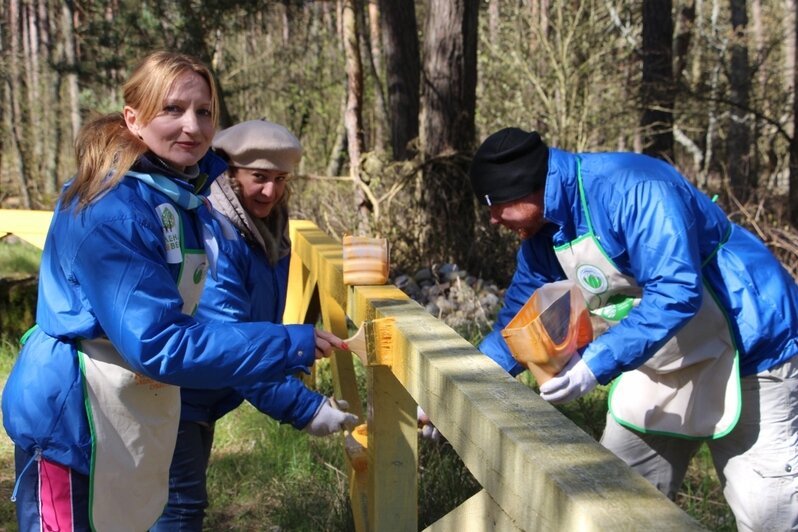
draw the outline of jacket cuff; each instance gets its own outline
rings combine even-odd
[[[302,371],[308,374],[310,373],[310,367],[315,363],[315,337],[313,325],[288,325],[286,328],[289,338],[289,347],[287,351],[285,370],[285,375],[291,375],[298,371]]]
[[[617,366],[615,360],[610,351],[594,342],[590,344],[585,348],[582,359],[596,378],[600,384],[605,385],[612,381],[618,374]]]
[[[505,341],[501,336],[500,331],[493,331],[485,337],[478,347],[479,350],[492,359],[500,366],[514,377],[523,372],[526,368],[517,362],[513,357]]]

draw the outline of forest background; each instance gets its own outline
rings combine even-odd
[[[467,177],[468,162],[481,138],[509,125],[538,130],[549,145],[576,151],[632,150],[671,160],[686,177],[720,201],[733,218],[755,228],[793,272],[796,252],[791,230],[798,220],[798,140],[796,136],[796,8],[794,0],[583,0],[575,3],[546,0],[340,0],[319,1],[211,0],[4,0],[0,36],[0,206],[52,209],[58,190],[74,170],[73,140],[81,124],[94,114],[121,110],[120,85],[138,60],[154,48],[188,52],[206,61],[216,74],[223,98],[222,126],[260,116],[285,125],[300,138],[306,152],[294,186],[294,216],[312,219],[333,236],[349,233],[379,233],[391,239],[393,266],[404,270],[448,261],[504,284],[513,270],[515,236],[489,227],[485,210],[476,207]]]
[[[798,150],[796,99],[796,0],[316,0],[3,0],[0,22],[0,208],[53,208],[59,189],[75,170],[73,143],[79,127],[95,114],[121,110],[120,86],[139,59],[155,49],[182,51],[202,58],[214,71],[223,97],[222,127],[260,116],[285,125],[301,139],[305,154],[292,186],[292,217],[310,219],[335,238],[347,233],[381,234],[390,240],[393,272],[408,272],[446,262],[458,264],[472,274],[506,286],[513,271],[517,236],[488,224],[486,209],[476,206],[466,172],[476,146],[492,132],[509,125],[539,131],[549,145],[573,151],[637,151],[668,160],[708,195],[714,194],[732,219],[752,229],[768,244],[794,276],[798,273]],[[711,502],[712,529],[734,528],[715,485],[681,495],[687,501]],[[245,511],[213,513],[222,522]],[[241,484],[239,477],[218,482],[224,486]],[[0,505],[0,523],[13,511]],[[3,359],[10,365],[15,351],[10,347]],[[307,482],[316,483],[321,473],[315,470]],[[460,475],[451,484],[468,485]],[[13,481],[0,477],[2,490]],[[350,520],[344,502],[342,521]],[[601,422],[602,415],[581,416]],[[228,500],[241,501],[238,491]]]

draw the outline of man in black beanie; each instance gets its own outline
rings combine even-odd
[[[505,128],[488,137],[478,149],[473,159],[469,173],[474,192],[481,204],[490,206],[491,223],[500,223],[517,232],[524,239],[535,234],[543,224],[542,211],[542,200],[548,166],[549,150],[537,132],[528,133],[518,128]]]
[[[571,153],[546,146],[538,133],[508,127],[489,136],[477,150],[469,172],[476,198],[490,209],[491,221],[517,232],[522,237],[516,271],[493,330],[478,347],[514,376],[528,368],[517,361],[500,333],[539,287],[558,281],[570,280],[583,296],[593,319],[603,321],[607,330],[579,349],[561,371],[540,385],[540,396],[551,403],[564,403],[582,397],[598,384],[614,382],[602,444],[627,462],[665,494],[674,497],[682,483],[689,461],[703,441],[707,444],[740,530],[798,530],[798,499],[793,486],[798,485],[798,332],[798,285],[759,239],[728,219],[722,209],[665,162],[635,153]],[[531,360],[529,353],[517,353],[520,360]]]

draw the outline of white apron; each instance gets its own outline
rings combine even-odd
[[[623,373],[612,386],[609,399],[609,410],[618,423],[639,432],[663,434],[687,438],[720,438],[732,430],[738,421],[741,407],[738,356],[725,315],[705,281],[702,306],[693,318],[639,369]],[[594,233],[582,184],[581,167],[577,162],[580,198],[588,226],[588,233],[567,244],[555,248],[556,255],[567,277],[576,282],[584,295],[588,309],[611,326],[617,324],[640,300],[643,291],[632,278],[622,274],[603,250]]]
[[[92,435],[92,458],[90,476],[89,517],[93,530],[142,532],[150,528],[160,516],[168,500],[169,470],[175,446],[180,415],[180,387],[154,381],[133,371],[107,338],[78,341],[79,359],[84,381],[87,413]],[[183,299],[183,313],[194,315],[204,286],[208,262],[204,250],[184,249],[180,215],[172,204],[164,203],[156,208],[161,218],[167,249],[167,262],[182,263],[177,287]]]

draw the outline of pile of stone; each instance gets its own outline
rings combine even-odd
[[[491,328],[503,298],[504,291],[499,289],[495,283],[479,279],[454,264],[447,263],[436,267],[419,269],[414,275],[400,274],[393,279],[393,283],[410,297],[423,306],[428,312],[457,330],[477,328],[485,331]]]

